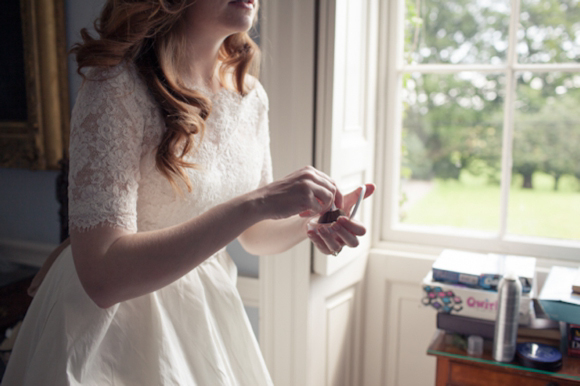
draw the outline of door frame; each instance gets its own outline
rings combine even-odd
[[[263,3],[261,26],[263,58],[262,82],[269,95],[269,113],[272,159],[275,179],[281,178],[295,170],[313,163],[315,107],[315,54],[317,6],[316,0],[296,0],[290,1],[270,0]],[[305,241],[288,251],[275,256],[260,256],[259,266],[260,288],[260,344],[264,358],[276,386],[306,385],[309,358],[302,353],[308,353],[308,302],[309,298],[312,248],[309,242]]]

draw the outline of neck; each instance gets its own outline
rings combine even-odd
[[[223,38],[213,38],[189,30],[186,36],[188,49],[185,55],[185,63],[187,63],[187,67],[183,69],[183,75],[186,80],[193,85],[208,88],[215,92],[221,87],[216,72],[218,64],[218,52],[224,40]]]

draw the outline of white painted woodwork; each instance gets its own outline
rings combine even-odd
[[[365,321],[363,381],[362,385],[374,386],[393,385],[422,385],[433,384],[434,376],[434,363],[425,353],[431,336],[435,330],[435,317],[434,310],[422,309],[420,300],[421,294],[420,282],[430,269],[435,256],[429,252],[373,251],[370,256],[367,271],[365,298],[366,302]]]
[[[374,84],[374,51],[366,48],[376,46],[376,38],[363,39],[376,24],[368,16],[376,5],[376,0],[357,1],[353,0],[324,1],[306,0],[291,1],[272,0],[264,3],[262,31],[264,39],[263,83],[269,95],[271,143],[275,178],[279,178],[307,164],[313,164],[339,180],[345,190],[372,179],[372,151],[374,90],[367,85]],[[276,386],[359,384],[360,376],[363,279],[366,265],[366,253],[341,269],[333,268],[325,272],[326,276],[311,273],[311,245],[307,241],[276,257],[260,257],[260,345]],[[351,29],[346,33],[342,30],[335,36],[336,8],[339,13],[339,24]],[[362,220],[370,219],[370,201],[361,206]],[[336,36],[344,46],[338,50],[351,50],[334,55]],[[317,21],[319,34],[318,47],[320,55],[315,56]],[[336,143],[342,147],[343,153],[330,151]],[[340,85],[334,89],[335,73]],[[350,12],[361,17],[345,17]],[[368,250],[368,240],[365,245],[360,251]],[[316,60],[324,62],[315,67]]]
[[[327,361],[326,370],[326,384],[337,385],[347,385],[352,383],[353,377],[352,366],[351,366],[353,354],[353,317],[355,305],[355,297],[357,292],[355,286],[344,290],[327,299],[325,306],[326,327],[327,333],[326,338],[330,340],[325,344]]]
[[[321,0],[319,4],[319,22],[318,33],[315,166],[332,177],[343,192],[350,192],[360,185],[373,180],[375,116],[376,10],[379,6],[375,0]],[[346,248],[337,256],[326,256],[316,249],[313,258],[313,274],[310,279],[308,327],[308,352],[310,356],[306,386],[360,385],[362,378],[362,342],[364,278],[370,242],[369,236],[361,238],[361,244],[357,249]],[[369,201],[362,204],[358,220],[365,223],[370,232],[371,205]]]
[[[375,118],[376,68],[376,2],[372,0],[320,0],[319,21],[317,86],[317,100],[315,166],[333,177],[343,192],[350,192],[360,185],[373,179]],[[361,246],[355,249],[345,249],[337,256],[327,256],[315,250],[313,267],[315,272],[324,275],[330,275],[359,256],[367,254],[370,244],[370,237],[362,239]],[[357,218],[369,226],[371,221],[371,206],[369,202],[364,202]]]
[[[308,346],[310,358],[308,373],[308,385],[314,386],[359,385],[361,381],[362,350],[363,304],[364,277],[367,259],[362,257],[356,259],[346,267],[328,276],[312,274],[309,303],[309,323]]]
[[[259,279],[255,278],[239,276],[237,278],[237,289],[243,302],[244,306],[251,307],[259,308],[260,304],[260,288]]]
[[[263,17],[261,26],[263,57],[262,82],[268,93],[270,104],[269,118],[270,124],[271,148],[275,180],[313,162],[314,112],[314,80],[315,26],[316,0],[269,0],[261,4]],[[311,264],[311,248],[309,242],[304,242],[289,251],[275,256],[260,257],[260,346],[275,385],[280,386],[306,385],[308,360],[307,336],[309,283]]]

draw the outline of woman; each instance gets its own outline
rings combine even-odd
[[[70,247],[66,245],[40,285],[21,329],[2,385],[264,385],[272,383],[235,287],[235,268],[224,247],[236,237],[251,254],[273,254],[286,250],[308,236],[323,253],[337,253],[345,245],[355,247],[365,227],[344,216],[330,226],[319,226],[307,232],[307,223],[334,205],[349,210],[358,196],[354,193],[343,197],[331,179],[310,166],[272,183],[267,119],[268,99],[258,80],[248,74],[258,50],[247,34],[256,16],[257,1],[199,0],[108,0],[97,25],[98,40],[82,31],[83,43],[74,48],[80,71],[84,69],[85,79],[72,113],[69,187]],[[375,189],[369,184],[368,195]]]

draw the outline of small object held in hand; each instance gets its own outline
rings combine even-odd
[[[339,209],[335,209],[326,212],[319,218],[318,223],[323,224],[331,223],[336,221],[340,216],[347,216],[347,215],[343,210]]]
[[[350,215],[350,216],[347,213],[340,209],[337,209],[333,203],[333,205],[331,210],[325,213],[319,218],[318,223],[323,224],[331,223],[336,221],[340,216],[352,217],[355,215],[364,197],[366,189],[365,185],[361,185],[361,191],[358,198],[356,203]]]

